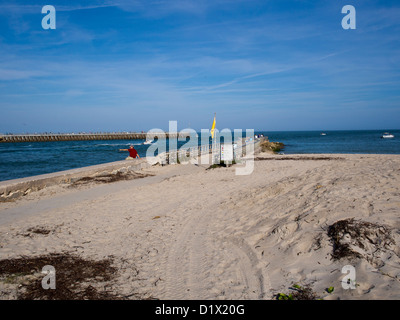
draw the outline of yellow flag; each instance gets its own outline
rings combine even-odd
[[[211,137],[214,138],[215,127],[216,121],[216,115],[214,115],[214,118],[211,130]]]

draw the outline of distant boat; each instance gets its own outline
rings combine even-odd
[[[326,135],[326,133],[322,133],[319,135],[324,136]]]
[[[380,137],[383,138],[394,138],[394,135],[387,132],[386,132]]]
[[[145,145],[146,145],[150,144],[154,142],[154,140],[146,140],[146,141],[142,143]]]

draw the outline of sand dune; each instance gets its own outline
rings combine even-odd
[[[290,293],[292,284],[310,285],[317,298],[332,299],[400,299],[400,219],[400,155],[297,155],[285,156],[259,154],[252,175],[235,176],[235,166],[208,170],[206,165],[187,165],[155,166],[141,171],[149,177],[106,184],[86,184],[70,188],[66,185],[54,186],[28,195],[14,202],[0,203],[0,259],[65,252],[97,260],[111,256],[118,273],[106,286],[123,298],[194,299],[274,299],[278,293]],[[336,244],[328,232],[336,222],[352,218],[358,223],[364,223],[367,229],[335,233]],[[21,279],[5,282],[4,277],[0,279],[1,299],[16,299]],[[355,289],[344,289],[342,268],[347,265],[353,266],[355,271]],[[343,257],[332,257],[339,245],[344,246]],[[49,231],[44,233],[31,232],[37,228]],[[346,252],[353,252],[355,257],[345,257]],[[331,294],[325,290],[330,287],[335,287]]]

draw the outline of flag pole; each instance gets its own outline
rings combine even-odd
[[[215,160],[216,154],[215,156],[216,150],[216,144],[215,133],[216,117],[216,113],[214,113],[214,118],[211,130],[212,140],[212,165],[215,164]]]

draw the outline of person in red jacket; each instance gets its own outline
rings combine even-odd
[[[129,156],[135,159],[135,158],[139,158],[140,160],[140,155],[139,157],[137,150],[132,146],[134,145],[130,145],[129,149],[121,149],[118,151],[127,151],[129,152]]]

